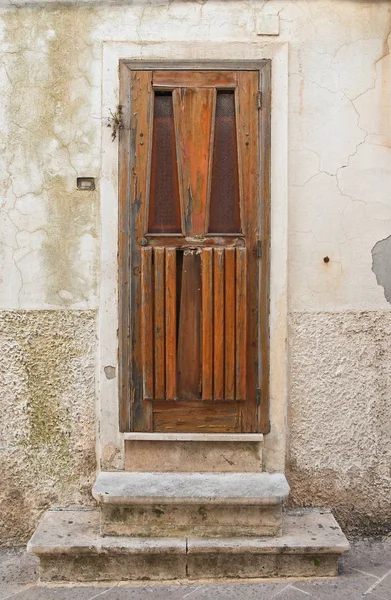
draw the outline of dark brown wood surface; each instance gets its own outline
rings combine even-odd
[[[174,111],[177,134],[177,151],[179,170],[180,192],[185,232],[186,236],[197,236],[206,234],[207,204],[207,195],[209,180],[210,152],[212,128],[212,119],[214,104],[215,92],[214,88],[176,88],[173,93]]]
[[[120,426],[122,430],[149,431],[190,431],[237,432],[268,431],[268,383],[269,371],[268,326],[270,151],[270,63],[264,62],[261,70],[215,71],[132,71],[121,63],[121,102],[123,106],[125,126],[120,136],[120,198],[119,241],[120,267]],[[148,233],[148,200],[153,128],[153,97],[155,88],[172,95],[182,219],[182,234]],[[241,233],[207,235],[208,227],[216,95],[220,90],[234,89],[239,179]],[[262,110],[258,111],[259,80],[262,93]]]
[[[213,248],[202,248],[201,253],[202,287],[202,399],[210,402],[213,398]]]
[[[246,400],[246,345],[247,335],[246,319],[247,305],[247,280],[246,257],[246,248],[238,248],[236,252],[236,343],[235,369],[236,375],[236,400]]]
[[[143,392],[143,381],[145,377],[143,370],[142,328],[141,277],[141,248],[140,243],[144,235],[148,206],[147,198],[148,180],[148,170],[151,154],[151,138],[152,134],[151,117],[153,108],[152,85],[152,71],[132,71],[130,79],[131,89],[131,103],[125,107],[130,109],[130,115],[124,115],[126,124],[129,120],[130,132],[130,171],[126,176],[131,181],[130,214],[130,229],[129,244],[130,248],[131,292],[130,296],[131,346],[132,367],[131,372],[131,427],[136,430],[150,430],[152,426],[152,402],[143,400],[146,396]],[[152,396],[153,391],[150,387],[147,396]],[[153,338],[149,338],[148,345],[153,345]],[[150,360],[150,354],[153,350],[148,350],[148,360]],[[150,379],[147,385],[151,385]]]
[[[153,310],[153,267],[152,262],[153,252],[153,248],[143,248],[141,259],[141,309],[140,313],[141,323],[141,332],[142,340],[141,347],[143,371],[143,400],[151,400],[154,398],[154,348],[155,344],[153,323],[154,319]]]
[[[224,280],[225,296],[224,305],[225,309],[224,316],[224,322],[225,328],[224,335],[225,339],[224,356],[224,373],[225,383],[224,400],[235,400],[235,336],[236,332],[235,322],[236,300],[235,296],[236,280],[235,257],[237,251],[233,248],[226,248],[224,252],[224,258],[225,262],[224,269]]]
[[[258,73],[249,71],[239,71],[238,76],[238,143],[241,166],[243,194],[243,221],[247,254],[247,260],[246,301],[247,305],[246,334],[246,398],[242,405],[242,426],[244,431],[252,432],[259,430],[259,415],[257,403],[257,390],[259,386],[258,359],[259,321],[259,262],[257,256],[257,245],[259,238],[259,226],[260,222],[259,207],[259,142],[258,99]]]
[[[153,87],[160,87],[169,88],[178,87],[187,87],[196,88],[200,87],[225,88],[223,89],[236,87],[237,81],[237,72],[227,71],[153,71]]]
[[[198,250],[185,249],[183,255],[180,307],[178,330],[178,347],[177,364],[178,398],[187,399],[201,398],[201,350],[200,346],[201,336],[201,280],[200,255]]]
[[[177,395],[177,387],[176,383],[177,375],[177,362],[176,358],[177,354],[177,311],[176,288],[176,248],[166,248],[165,252],[166,254],[166,398],[173,401]]]
[[[270,170],[271,166],[271,61],[267,61],[260,72],[260,85],[262,97],[262,108],[260,112],[260,173],[261,195],[260,209],[261,217],[261,259],[260,263],[261,275],[259,299],[260,315],[260,383],[261,387],[260,410],[260,430],[264,433],[270,432],[269,409],[269,381],[270,359],[269,326],[269,314],[270,258],[270,214],[271,174]]]
[[[165,278],[165,253],[164,248],[156,248],[154,251],[154,372],[155,382],[154,399],[165,399],[165,367],[166,365],[165,356],[165,287],[166,283]]]
[[[141,393],[141,379],[136,383],[134,378],[131,382],[131,375],[135,368],[135,362],[132,353],[133,342],[131,336],[131,318],[130,302],[131,294],[131,282],[130,271],[131,205],[132,201],[130,173],[131,167],[131,145],[130,122],[131,88],[131,72],[125,64],[120,63],[120,104],[123,108],[123,117],[124,127],[119,133],[119,213],[118,236],[119,276],[119,359],[119,428],[121,432],[129,431],[131,426],[131,400],[133,393]]]
[[[214,325],[214,362],[213,366],[214,374],[214,400],[223,400],[224,394],[224,249],[219,248],[214,250],[213,254],[214,270],[214,309],[213,313]]]

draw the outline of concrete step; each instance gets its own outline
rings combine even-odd
[[[101,513],[101,531],[103,535],[169,537],[193,536],[222,537],[280,535],[282,524],[282,503],[289,493],[289,487],[284,474],[252,473],[144,473],[143,472],[103,472],[99,474],[92,491],[94,497],[100,505]]]
[[[125,471],[157,472],[262,472],[262,463],[263,434],[242,434],[162,433],[132,433],[124,433],[125,443]]]
[[[289,577],[328,577],[337,575],[338,557],[350,547],[347,540],[330,512],[315,510],[284,514],[283,537],[238,538],[226,539],[194,539],[101,537],[99,529],[100,519],[98,510],[50,510],[44,516],[28,545],[28,550],[40,558],[40,576],[42,581],[84,582],[91,581],[167,580],[175,579],[234,578]]]

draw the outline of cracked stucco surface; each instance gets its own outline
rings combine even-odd
[[[383,420],[389,399],[379,391],[379,381],[387,381],[385,335],[391,309],[372,269],[372,248],[391,234],[391,7],[389,2],[303,0],[193,1],[178,0],[79,2],[0,1],[0,309],[12,309],[4,324],[8,337],[41,324],[53,349],[49,365],[75,392],[58,400],[58,406],[65,402],[74,433],[85,427],[81,441],[89,458],[83,463],[84,450],[69,462],[73,478],[63,481],[47,475],[46,454],[30,452],[15,442],[14,423],[19,436],[30,440],[30,425],[15,399],[13,389],[26,390],[26,371],[16,354],[7,349],[7,369],[1,382],[1,402],[10,416],[1,436],[7,459],[4,494],[20,494],[19,517],[9,521],[7,540],[25,540],[44,505],[87,501],[94,440],[91,411],[85,423],[76,423],[78,415],[92,403],[95,364],[90,344],[95,332],[92,316],[63,309],[95,309],[98,305],[99,267],[99,181],[95,192],[76,191],[76,176],[99,177],[101,158],[101,126],[108,116],[101,113],[102,49],[105,41],[163,42],[168,41],[247,41],[261,44],[289,42],[289,309],[293,315],[291,352],[292,374],[292,408],[290,417],[291,469],[294,502],[320,502],[336,507],[340,517],[348,523],[349,492],[358,497],[356,515],[371,513],[372,523],[383,522],[387,511],[385,492],[384,464],[378,451],[379,468],[372,464],[374,436],[387,443]],[[52,323],[60,338],[87,349],[78,359],[82,373],[56,362],[62,351],[48,324]],[[280,35],[271,39],[256,33],[257,16],[263,10],[280,16]],[[330,414],[333,406],[342,424],[346,414],[352,419],[358,398],[363,412],[373,415],[353,429],[355,438]],[[320,370],[347,352],[347,368],[335,379],[330,371],[322,375]],[[363,344],[374,359],[369,363],[365,354],[355,359],[356,345]],[[34,461],[35,479],[45,485],[32,485],[28,475],[29,461]],[[326,418],[332,441],[318,435]],[[360,395],[346,389],[357,381],[366,393]],[[31,369],[41,371],[39,356],[33,357]],[[337,385],[343,390],[341,402],[336,404]],[[378,518],[372,509],[376,488]],[[353,322],[357,332],[346,335]],[[385,354],[376,354],[379,344]],[[310,394],[304,383],[311,381]],[[14,471],[19,479],[15,489]]]
[[[94,386],[95,336],[95,311],[66,311],[0,311],[0,353],[2,357],[0,369],[1,409],[0,430],[0,539],[3,544],[21,543],[27,539],[42,511],[50,506],[85,505],[92,502],[91,489],[95,473],[95,409]]]
[[[271,38],[256,35],[256,17],[263,10],[280,16],[279,43],[289,41],[289,73],[290,295],[292,310],[333,310],[337,307],[373,309],[385,308],[384,297],[371,272],[371,247],[391,233],[390,166],[391,8],[389,2],[350,2],[270,0],[187,2],[186,0],[138,2],[128,4],[84,2],[77,7],[68,2],[39,9],[32,1],[1,12],[0,89],[4,101],[0,108],[1,205],[0,219],[2,274],[0,305],[11,308],[95,307],[97,303],[98,231],[98,193],[75,192],[76,175],[99,177],[101,126],[107,115],[101,115],[101,53],[104,40],[146,42],[189,40],[248,41],[267,43]],[[332,257],[327,270],[322,267],[321,254]]]

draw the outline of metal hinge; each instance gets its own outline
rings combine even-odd
[[[257,242],[257,258],[260,259],[262,258],[262,241],[259,239]]]
[[[262,109],[262,92],[259,90],[257,94],[257,107],[259,110]]]
[[[259,388],[257,388],[256,395],[257,402],[257,406],[259,407],[261,402],[261,389]]]

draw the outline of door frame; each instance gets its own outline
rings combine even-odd
[[[126,63],[138,69],[159,68],[193,69],[200,68],[238,70],[242,68],[252,69],[264,66],[266,60],[272,60],[272,103],[270,129],[273,142],[271,154],[271,196],[270,327],[269,341],[270,345],[270,432],[264,439],[264,467],[270,470],[284,470],[286,453],[287,427],[288,356],[287,351],[287,136],[288,44],[275,43],[211,42],[166,42],[146,45],[142,42],[130,41],[126,42],[107,42],[103,44],[102,117],[102,158],[100,186],[101,196],[101,299],[99,313],[99,359],[97,368],[98,436],[97,453],[101,468],[117,469],[123,467],[124,435],[119,431],[118,422],[119,409],[118,378],[118,264],[117,260],[118,228],[118,166],[117,143],[111,144],[110,132],[105,126],[104,117],[119,103],[118,74],[119,65]]]
[[[132,236],[131,209],[132,188],[131,177],[135,148],[132,148],[131,123],[132,109],[130,99],[131,73],[143,71],[254,71],[258,73],[258,88],[261,93],[258,126],[258,173],[259,181],[257,202],[259,209],[259,234],[262,245],[258,248],[260,264],[260,279],[258,283],[259,297],[259,310],[258,371],[257,394],[257,431],[261,433],[270,433],[269,412],[269,302],[270,244],[270,158],[271,138],[270,134],[271,90],[271,59],[264,59],[260,61],[169,61],[143,61],[142,67],[137,61],[120,60],[119,69],[119,97],[122,108],[123,127],[119,132],[119,247],[118,253],[119,269],[119,424],[120,432],[131,432],[132,417],[131,412],[132,379],[131,371],[135,369],[132,359],[131,294],[132,282],[131,265],[133,252],[137,252],[138,241]],[[134,406],[140,405],[134,402]]]

